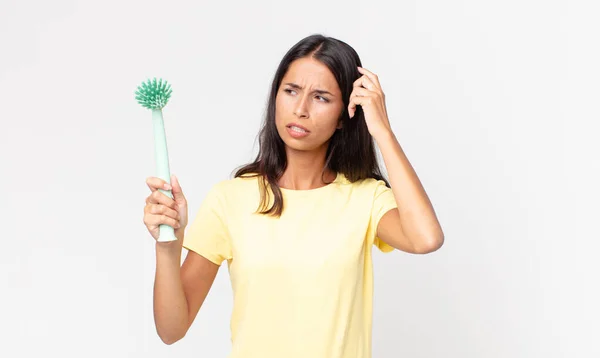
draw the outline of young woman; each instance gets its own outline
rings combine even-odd
[[[232,358],[346,358],[371,358],[371,344],[373,280],[371,248],[373,244],[385,253],[396,249],[422,255],[437,250],[443,243],[443,233],[426,193],[391,129],[386,111],[383,92],[377,76],[362,67],[357,53],[346,43],[330,37],[312,35],[295,44],[283,58],[273,80],[265,122],[260,134],[260,150],[255,161],[240,168],[233,179],[219,181],[209,191],[187,233],[187,203],[177,178],[173,175],[170,186],[157,177],[148,178],[147,183],[152,192],[146,201],[144,221],[153,237],[157,240],[159,224],[173,225],[178,242],[156,243],[156,272],[154,292],[154,315],[158,334],[165,343],[172,344],[185,336],[207,295],[222,262],[227,261],[234,297],[234,305],[231,320]],[[377,162],[374,141],[381,150],[391,185],[382,176]],[[173,191],[173,200],[160,192],[159,188]],[[184,263],[179,267],[183,247],[188,250]]]

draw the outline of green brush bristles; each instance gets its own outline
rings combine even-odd
[[[155,110],[162,109],[167,103],[170,97],[172,91],[167,82],[161,79],[157,82],[156,77],[152,81],[148,80],[140,85],[135,93],[138,103],[147,108]]]

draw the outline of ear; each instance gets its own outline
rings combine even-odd
[[[344,110],[341,114],[339,118],[338,119],[338,126],[337,124],[336,129],[342,129],[343,125],[343,116],[346,112],[346,110]]]

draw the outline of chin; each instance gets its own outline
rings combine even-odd
[[[304,152],[311,151],[315,150],[317,147],[309,145],[308,145],[305,143],[286,143],[284,140],[284,142],[289,149],[296,151],[300,151]]]
[[[326,147],[328,145],[327,141],[323,142],[320,141],[316,142],[311,140],[301,139],[296,139],[291,137],[285,133],[282,139],[286,147],[292,150],[299,151],[313,151],[318,150],[324,146]]]
[[[282,141],[284,142],[285,146],[289,148],[290,149],[300,151],[307,151],[311,150],[315,148],[315,145],[307,141],[300,141],[294,138],[287,136],[282,136]]]

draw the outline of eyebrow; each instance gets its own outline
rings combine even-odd
[[[333,97],[335,97],[333,94],[325,90],[315,89],[313,92],[321,94],[328,94]],[[299,86],[300,85],[293,83],[288,83],[290,82],[286,83],[285,84],[297,89],[303,89],[303,87]]]

